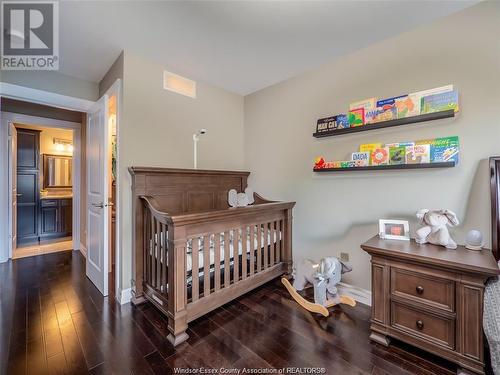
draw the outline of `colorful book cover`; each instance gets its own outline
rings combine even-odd
[[[418,112],[420,112],[420,99],[410,95],[403,97],[395,99],[395,104],[397,112],[397,118],[403,118],[411,116],[410,114],[415,113],[417,104],[418,101],[418,108],[419,108]]]
[[[336,129],[338,128],[337,117],[338,116],[330,116],[332,117],[323,118],[318,120],[317,123],[317,127],[316,131],[319,133],[325,132]]]
[[[389,147],[389,164],[405,164],[406,160],[406,146],[392,146],[394,147]]]
[[[367,110],[365,113],[365,124],[369,124],[377,122],[377,119],[380,114],[383,113],[383,109],[381,108],[373,108],[375,109]]]
[[[356,162],[356,166],[366,166],[370,164],[370,152],[354,152],[353,154],[352,152],[351,160]]]
[[[371,98],[367,99],[351,103],[349,106],[349,110],[352,110],[362,108],[366,111],[374,109],[376,107],[375,102],[376,104],[376,99],[374,98]]]
[[[404,95],[402,95],[379,100],[376,103],[376,107],[384,107],[388,106],[392,107],[395,106],[396,100],[400,100],[407,97],[408,95],[406,94]]]
[[[373,151],[371,155],[371,164],[374,165],[385,165],[389,163],[389,149],[386,147],[382,147],[374,150]]]
[[[370,153],[374,150],[382,147],[382,143],[370,143],[368,144],[361,144],[359,147],[359,152],[370,152]]]
[[[419,144],[418,145],[406,147],[406,164],[417,164],[430,163],[430,144]]]
[[[349,121],[350,127],[355,127],[364,125],[365,121],[364,108],[357,108],[359,109],[354,109],[349,111]]]
[[[423,114],[444,111],[453,109],[456,113],[459,111],[458,97],[458,93],[457,89],[452,91],[446,92],[427,96],[423,97],[421,103],[421,110]]]
[[[349,118],[346,114],[340,114],[336,116],[337,126],[338,129],[350,128]]]
[[[408,94],[408,97],[411,101],[413,105],[413,109],[406,112],[402,109],[402,117],[399,117],[399,113],[397,118],[406,117],[417,116],[421,114],[421,101],[423,97],[435,94],[453,91],[453,85],[449,85],[443,86],[431,89],[424,90]]]
[[[390,121],[391,120],[397,119],[397,108],[394,106],[389,106],[381,107],[377,114],[374,120],[374,122]]]
[[[353,161],[342,161],[340,162],[341,168],[348,168],[355,167],[355,162]]]
[[[445,137],[428,140],[417,141],[417,144],[421,144],[426,143],[430,144],[431,148],[431,163],[438,162],[442,162],[453,161],[458,163],[459,159],[459,140],[458,136],[452,136],[450,137]]]
[[[390,143],[383,145],[386,147],[399,147],[414,146],[415,144],[416,143],[412,141],[410,142],[404,142]]]

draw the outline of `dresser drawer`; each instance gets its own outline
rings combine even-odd
[[[425,339],[433,343],[453,350],[455,346],[455,320],[434,315],[416,308],[393,302],[391,308],[391,326],[410,335]]]
[[[394,267],[391,267],[391,294],[410,299],[416,302],[429,305],[438,308],[451,312],[455,312],[455,281],[431,275]]]

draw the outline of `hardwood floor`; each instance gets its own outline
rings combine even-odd
[[[67,251],[20,259],[0,265],[0,373],[6,374],[172,374],[175,368],[242,368],[325,367],[330,374],[454,374],[455,368],[452,364],[400,344],[386,348],[368,341],[370,309],[365,306],[335,308],[328,319],[319,319],[306,312],[291,300],[278,280],[270,283],[224,306],[190,324],[188,341],[175,349],[166,341],[167,321],[150,303],[135,307],[130,304],[119,306],[112,294],[105,299],[85,276],[85,261],[79,252]]]

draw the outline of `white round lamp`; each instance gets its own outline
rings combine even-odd
[[[467,233],[466,238],[466,248],[472,250],[481,250],[484,244],[483,236],[481,232],[478,230],[471,230]]]

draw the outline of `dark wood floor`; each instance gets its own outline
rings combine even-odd
[[[22,259],[0,265],[0,368],[2,374],[170,374],[176,368],[241,368],[324,367],[331,374],[452,374],[456,370],[451,364],[399,344],[386,348],[368,341],[370,308],[364,306],[336,308],[328,319],[320,319],[302,310],[289,297],[278,281],[266,285],[190,324],[189,333],[190,339],[175,350],[166,340],[167,321],[150,303],[138,307],[117,304],[113,295],[104,299],[85,276],[84,258],[77,252],[69,251]]]

